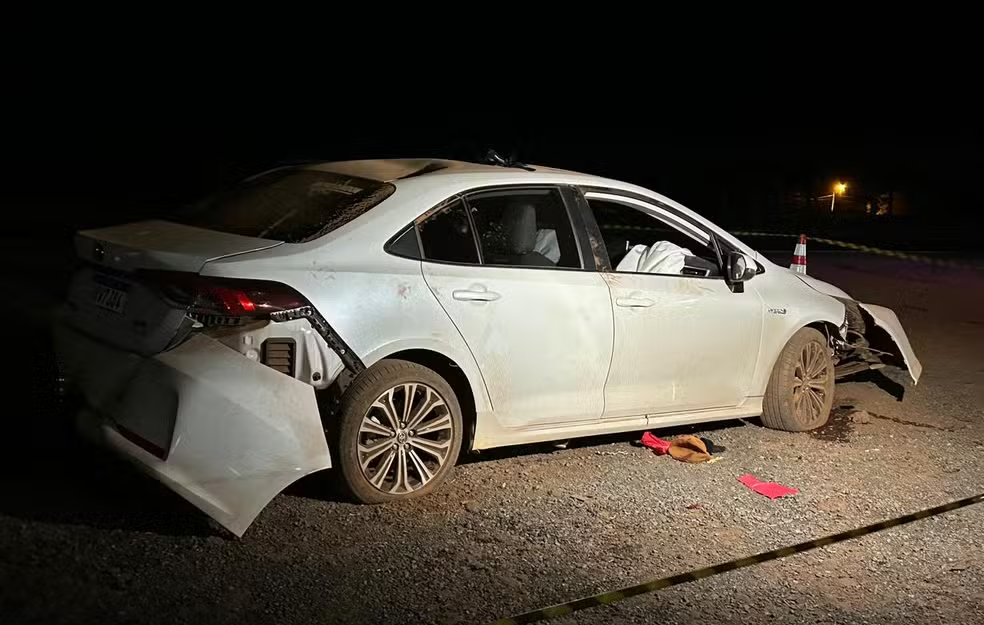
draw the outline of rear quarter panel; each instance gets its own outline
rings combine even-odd
[[[385,221],[377,224],[360,218],[358,228],[345,227],[328,237],[304,244],[285,244],[271,249],[211,262],[201,272],[205,275],[272,280],[291,285],[309,300],[367,367],[397,352],[410,349],[426,349],[443,355],[457,364],[470,381],[477,413],[491,411],[488,394],[474,358],[458,331],[424,282],[420,261],[393,256],[383,250],[384,243],[401,227]]]

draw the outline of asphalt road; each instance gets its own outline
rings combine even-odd
[[[860,255],[810,253],[809,273],[840,285],[861,300],[890,306],[898,313],[926,370],[917,388],[899,370],[867,375],[839,385],[832,424],[815,433],[788,434],[739,421],[655,433],[697,432],[726,447],[718,463],[690,466],[639,448],[636,435],[584,439],[561,451],[548,445],[502,450],[471,457],[438,494],[412,503],[369,507],[338,502],[325,480],[315,475],[275,499],[241,540],[227,538],[181,499],[114,459],[78,444],[45,393],[43,340],[25,327],[8,345],[16,363],[5,422],[0,479],[0,623],[474,623],[806,540],[984,491],[984,275]],[[984,623],[984,504],[905,527],[566,617],[557,623],[825,623]],[[748,490],[735,479],[746,472],[800,489],[795,497],[771,501]],[[866,419],[847,416],[857,408],[869,412]]]

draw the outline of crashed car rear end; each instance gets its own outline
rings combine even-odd
[[[281,490],[304,475],[332,466],[315,392],[339,376],[346,350],[310,302],[292,288],[274,281],[233,279],[201,275],[210,263],[318,236],[360,214],[387,196],[389,189],[373,183],[358,188],[351,179],[320,172],[292,172],[266,187],[265,196],[280,192],[294,218],[255,237],[165,221],[151,221],[78,233],[75,248],[80,262],[53,330],[62,375],[81,393],[85,407],[78,416],[81,431],[127,457],[237,535],[241,535],[263,507]],[[266,220],[270,197],[249,203],[237,195],[217,198],[219,213],[227,204],[239,220]],[[290,199],[315,196],[319,201],[307,204]],[[216,219],[215,205],[205,214]],[[319,216],[304,214],[317,208]]]

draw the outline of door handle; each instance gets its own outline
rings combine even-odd
[[[464,301],[494,301],[499,299],[501,295],[495,292],[484,290],[455,290],[451,293],[454,299]]]
[[[648,307],[653,306],[655,302],[651,299],[645,298],[621,297],[616,299],[616,305],[620,307]]]

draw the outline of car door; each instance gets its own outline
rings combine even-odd
[[[615,336],[612,363],[605,391],[607,419],[639,414],[649,415],[737,406],[747,397],[759,350],[763,312],[762,301],[752,288],[734,293],[722,276],[720,264],[721,255],[707,230],[664,206],[632,196],[589,190],[584,196],[610,259],[611,270],[603,273],[611,291],[615,325]]]
[[[599,420],[604,409],[604,389],[613,347],[613,318],[608,287],[594,267],[581,232],[576,236],[564,192],[555,187],[527,187],[484,190],[453,199],[418,220],[424,278],[474,354],[488,389],[495,414],[502,427],[513,427]]]

